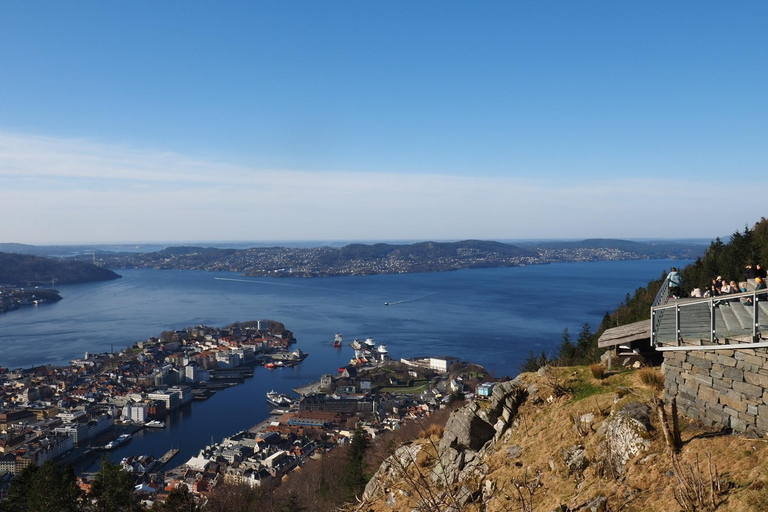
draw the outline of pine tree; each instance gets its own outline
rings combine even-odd
[[[364,458],[370,444],[365,431],[359,424],[351,439],[349,450],[349,462],[346,469],[345,482],[348,492],[351,497],[361,497],[368,480],[365,469]]]
[[[596,346],[593,347],[593,335],[589,323],[585,323],[578,337],[576,346],[579,359],[584,363],[592,362],[594,356],[593,352],[596,350]]]
[[[90,497],[95,500],[94,510],[98,512],[130,512],[141,509],[133,492],[134,484],[132,475],[124,470],[117,464],[111,462],[107,457],[102,457],[100,464],[100,469],[96,475],[92,484]]]
[[[8,499],[4,501],[0,510],[7,512],[76,512],[80,509],[80,499],[81,493],[76,483],[74,472],[71,466],[61,468],[51,461],[47,461],[41,466],[32,464],[23,469],[19,475],[12,480],[9,490]]]
[[[576,351],[576,347],[571,340],[571,339],[567,326],[563,331],[561,341],[558,351],[557,360],[557,364],[561,366],[571,366],[577,362]]]

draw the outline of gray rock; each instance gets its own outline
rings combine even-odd
[[[650,426],[650,405],[632,402],[627,404],[608,421],[603,442],[600,447],[600,455],[604,463],[612,466],[614,474],[619,475],[623,474],[624,467],[629,460],[642,451],[647,450],[651,443],[649,430]]]
[[[563,457],[565,466],[566,466],[569,475],[580,475],[589,465],[589,463],[584,446],[580,445],[574,445],[565,450]]]
[[[446,424],[443,437],[440,442],[441,451],[449,447],[460,450],[469,449],[476,451],[480,449],[489,440],[493,438],[496,432],[493,426],[478,415],[479,407],[476,403],[471,403],[466,406],[458,410],[451,416]]]
[[[598,496],[586,505],[585,509],[591,512],[605,512],[609,509],[607,508],[608,502],[607,497],[602,496]]]
[[[387,496],[386,501],[387,506],[390,508],[394,508],[397,504],[395,495],[393,492],[389,492]]]
[[[414,463],[418,455],[422,448],[422,445],[414,445],[405,445],[396,450],[394,454],[387,458],[380,466],[365,488],[362,499],[367,502],[377,498],[384,493],[389,486],[388,482],[401,481],[403,472]]]
[[[511,446],[506,449],[506,455],[512,460],[513,460],[521,456],[523,451],[523,448],[519,446],[513,445],[515,446]]]

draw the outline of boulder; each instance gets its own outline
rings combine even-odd
[[[468,449],[476,451],[480,449],[489,440],[493,438],[496,432],[492,424],[483,419],[478,413],[480,408],[477,403],[471,403],[458,410],[451,416],[446,424],[443,436],[440,442],[440,446],[441,452],[449,448],[452,448],[460,451]]]
[[[569,475],[579,475],[588,467],[589,463],[584,446],[580,445],[575,445],[566,449],[563,455],[563,459]]]
[[[622,475],[627,462],[633,457],[642,451],[647,450],[651,443],[649,430],[651,409],[649,405],[636,402],[630,402],[623,407],[608,420],[605,429],[605,437],[600,447],[600,456],[605,464],[610,464],[615,475]]]

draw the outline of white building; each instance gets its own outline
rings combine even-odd
[[[429,357],[429,368],[436,371],[443,373],[447,373],[453,366],[459,362],[459,359],[455,357],[445,356],[441,356],[437,357]]]

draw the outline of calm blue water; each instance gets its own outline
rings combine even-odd
[[[499,376],[512,375],[531,350],[553,352],[559,344],[562,331],[566,326],[575,338],[585,321],[596,328],[606,311],[613,310],[624,297],[674,265],[684,266],[687,261],[642,260],[615,262],[567,263],[502,269],[483,269],[441,273],[300,279],[247,278],[233,273],[213,273],[193,271],[121,270],[123,280],[59,287],[63,300],[55,304],[27,308],[0,316],[0,365],[13,368],[44,364],[64,364],[88,351],[92,353],[118,350],[163,331],[197,325],[222,326],[238,321],[273,319],[284,323],[298,338],[297,347],[311,354],[300,366],[270,371],[257,367],[254,378],[173,414],[164,430],[144,430],[112,454],[114,461],[131,454],[150,453],[158,456],[173,446],[182,450],[173,463],[181,463],[206,444],[267,418],[266,392],[272,389],[287,392],[345,364],[353,354],[346,342],[370,336],[387,345],[392,358],[425,355],[452,355],[479,363]],[[331,347],[335,332],[343,332],[346,345],[338,350]]]

